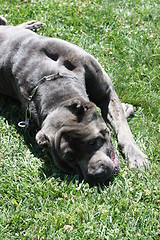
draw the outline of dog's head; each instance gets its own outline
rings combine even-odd
[[[98,183],[102,184],[108,181],[112,176],[114,174],[118,173],[119,169],[119,162],[117,157],[114,151],[112,143],[110,137],[110,133],[102,117],[97,113],[97,107],[93,103],[80,100],[75,99],[77,100],[73,100],[66,106],[56,110],[48,116],[44,122],[41,130],[37,133],[36,138],[39,145],[49,147],[49,148],[54,159],[58,166],[67,172],[73,172],[83,176],[85,180],[91,183]]]

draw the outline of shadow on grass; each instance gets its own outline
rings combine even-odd
[[[20,102],[12,98],[0,95],[0,116],[1,116],[5,119],[6,119],[9,125],[14,125],[18,134],[20,134],[23,138],[28,147],[34,156],[41,159],[44,163],[40,168],[39,170],[42,181],[46,179],[51,177],[58,178],[62,181],[64,181],[65,180],[68,184],[72,182],[73,184],[76,180],[76,182],[80,183],[85,180],[81,177],[77,175],[67,174],[66,174],[57,167],[54,162],[51,156],[45,149],[41,149],[36,142],[35,137],[35,136],[39,129],[38,128],[34,121],[31,119],[30,123],[27,129],[25,128],[20,128],[18,125],[19,122],[24,120],[24,115],[26,114],[22,111]],[[109,183],[106,183],[105,186],[108,186]],[[101,190],[104,186],[100,186]],[[111,181],[111,183],[114,179],[114,176]],[[91,188],[94,185],[90,185]]]
[[[46,176],[48,178],[54,176],[55,178],[59,178],[62,180],[66,179],[66,174],[57,168],[53,161],[51,156],[47,153],[45,149],[41,149],[38,145],[35,140],[35,136],[38,130],[37,126],[33,120],[31,120],[28,129],[22,128],[21,129],[18,125],[19,122],[24,120],[24,112],[22,111],[20,102],[12,98],[0,95],[0,116],[1,116],[5,119],[6,119],[9,125],[14,125],[18,134],[19,134],[23,137],[25,142],[32,153],[35,157],[42,159],[44,162],[41,169],[40,170],[40,177],[41,177],[43,181]],[[72,175],[67,175],[68,179],[67,181],[73,181],[71,180],[76,178]]]

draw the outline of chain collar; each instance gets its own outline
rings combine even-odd
[[[69,78],[77,79],[77,77],[73,76],[66,75],[58,72],[58,73],[53,74],[46,76],[42,77],[38,82],[36,86],[35,86],[31,92],[31,94],[27,97],[25,97],[28,102],[28,104],[27,108],[25,112],[25,121],[20,121],[18,124],[19,127],[24,128],[29,126],[29,123],[31,118],[31,114],[29,110],[29,105],[35,95],[37,91],[38,87],[46,81],[56,80],[56,79],[64,77]]]

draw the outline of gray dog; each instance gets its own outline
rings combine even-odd
[[[36,20],[16,26],[0,26],[0,93],[19,99],[26,113],[26,118],[24,124],[27,125],[30,117],[35,120],[40,129],[36,136],[36,140],[39,145],[48,148],[56,164],[64,171],[70,173],[76,173],[84,177],[84,179],[90,183],[98,183],[102,184],[111,179],[112,175],[118,173],[119,169],[119,162],[114,150],[106,123],[110,124],[116,134],[119,145],[126,160],[128,160],[130,167],[135,167],[148,166],[149,162],[146,157],[137,146],[133,138],[126,119],[134,112],[133,106],[126,104],[121,104],[114,89],[110,79],[106,73],[95,58],[77,46],[63,40],[40,36],[30,30],[32,30],[43,25]],[[1,25],[6,25],[5,19],[1,17],[0,20]],[[101,110],[101,116],[97,111],[97,105]]]

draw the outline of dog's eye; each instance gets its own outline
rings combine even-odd
[[[92,146],[96,145],[97,143],[97,139],[93,139],[89,141],[89,145]]]
[[[93,151],[97,150],[101,147],[103,143],[103,139],[99,137],[96,138],[89,141],[89,151]]]

